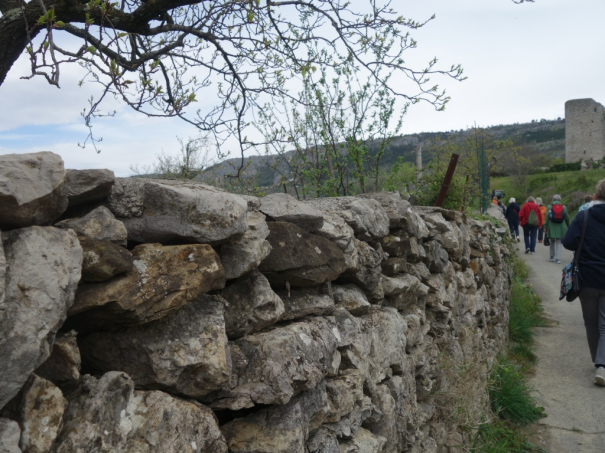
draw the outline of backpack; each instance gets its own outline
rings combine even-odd
[[[527,224],[527,225],[532,226],[538,226],[539,223],[537,214],[535,210],[533,209],[532,208],[528,217]]]
[[[551,222],[556,223],[561,223],[563,222],[565,217],[564,206],[560,204],[555,204],[554,206],[553,204],[549,213],[549,218]]]

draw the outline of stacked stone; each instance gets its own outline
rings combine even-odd
[[[66,171],[59,156],[49,153],[0,156],[0,365],[0,451],[21,452],[342,452],[445,452],[464,442],[459,427],[436,416],[435,393],[448,386],[438,359],[443,352],[459,363],[494,360],[506,341],[510,288],[505,249],[491,224],[466,219],[458,211],[412,207],[395,192],[301,202],[283,193],[260,198],[235,195],[203,184],[186,181],[116,178],[108,170]],[[478,406],[486,399],[477,394]]]

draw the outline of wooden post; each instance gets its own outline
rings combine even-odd
[[[446,173],[439,193],[435,205],[437,207],[442,207],[446,197],[453,176],[456,168],[459,157],[459,154],[452,154],[450,162]]]

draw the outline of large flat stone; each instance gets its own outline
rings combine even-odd
[[[133,266],[132,254],[125,248],[108,241],[96,239],[84,236],[78,236],[78,239],[83,249],[82,282],[100,282],[108,280],[114,276],[128,272]]]
[[[233,389],[219,392],[210,406],[217,409],[228,408],[234,410],[259,404],[285,404],[295,395],[315,387],[328,373],[338,342],[339,331],[333,318],[324,318],[318,317],[250,335],[236,340],[233,344],[240,350],[243,357],[240,362],[246,365],[237,370],[234,364]]]
[[[377,200],[370,199],[366,199],[354,197],[330,197],[328,198],[320,198],[308,200],[304,202],[321,211],[328,211],[340,216],[354,230],[356,237],[363,240],[375,240],[387,235],[389,232],[389,218],[387,213]]]
[[[284,405],[277,405],[270,408],[264,409],[246,417],[238,418],[222,426],[221,429],[224,434],[229,447],[229,451],[234,453],[247,452],[282,453],[307,453],[305,446],[310,431],[315,430],[324,420],[329,409],[325,382],[321,382],[313,389],[303,393]]]
[[[196,299],[201,295],[209,291],[223,288],[225,284],[224,271],[216,253],[209,245],[199,244],[171,246],[164,246],[157,244],[145,244],[135,247],[132,252],[134,267],[125,275],[115,277],[105,282],[81,284],[78,289],[73,307],[69,311],[69,317],[64,326],[66,330],[74,329],[79,333],[89,333],[93,331],[120,328],[126,325],[134,325],[158,319]]]
[[[81,276],[82,250],[74,232],[55,228],[35,226],[1,233],[7,265],[6,270],[6,293],[4,303],[0,305],[0,368],[0,409],[16,395],[32,372],[49,357],[55,336],[65,319],[67,311],[72,305],[78,282]]]
[[[219,297],[206,295],[156,321],[118,331],[98,332],[84,336],[79,342],[83,359],[86,364],[101,373],[109,371],[125,371],[134,381],[138,389],[159,389],[192,397],[199,397],[221,388],[228,382],[231,372],[231,367],[223,314],[223,302]]]
[[[259,270],[267,277],[271,284],[277,287],[285,287],[287,283],[292,286],[313,286],[336,279],[345,269],[345,262],[343,253],[335,244],[324,238],[310,234],[293,224],[284,222],[271,222],[269,225],[270,233],[267,239],[272,247],[271,254],[259,265]]]
[[[240,238],[247,230],[247,202],[240,197],[203,184],[186,181],[127,178],[117,178],[107,202],[109,208],[119,220],[123,221],[128,231],[128,240],[145,243],[152,242],[169,243],[180,242],[201,243],[214,245]]]
[[[63,189],[66,172],[64,168],[63,161],[59,155],[49,152],[39,152],[23,154],[8,154],[0,155],[0,229],[5,230],[26,227],[33,225],[48,225],[61,216],[68,206],[68,201]]]
[[[235,241],[222,244],[219,251],[220,258],[225,270],[227,280],[237,278],[258,267],[263,260],[270,254],[272,247],[266,239],[269,234],[269,229],[265,220],[265,216],[261,212],[248,211],[247,216],[248,227],[243,237]]]
[[[84,376],[79,389],[68,396],[69,404],[64,416],[64,426],[53,448],[52,453],[96,452],[101,453],[126,453],[155,451],[165,453],[199,452],[204,453],[227,453],[227,446],[218,426],[216,418],[210,409],[196,402],[178,399],[159,391],[142,391],[134,390],[134,383],[125,373],[113,371],[104,375],[99,379],[89,376]]]
[[[289,222],[294,224],[307,231],[313,231],[321,229],[324,221],[321,212],[285,193],[274,193],[260,199],[261,205],[259,209],[273,221],[284,222]]]
[[[108,240],[118,245],[123,246],[127,246],[127,231],[122,221],[117,220],[108,208],[104,206],[100,206],[81,218],[67,219],[54,225],[59,228],[72,229],[79,235],[87,236],[99,240]]]
[[[231,340],[260,330],[277,322],[284,313],[284,305],[281,298],[273,291],[266,277],[256,269],[237,279],[219,293],[227,302],[225,309],[225,326],[227,334]]]
[[[108,196],[115,181],[115,176],[113,171],[105,169],[98,169],[80,170],[68,169],[66,172],[64,191],[68,199],[70,207],[85,203],[103,200]]]
[[[276,291],[284,303],[285,310],[281,317],[282,321],[298,319],[310,315],[329,315],[335,307],[334,301],[330,293],[330,288],[326,284],[315,287],[295,288],[290,290],[284,289]]]

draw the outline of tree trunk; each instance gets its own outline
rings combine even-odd
[[[9,71],[14,63],[22,53],[27,45],[28,41],[27,33],[23,14],[20,8],[13,8],[5,12],[3,10],[3,15],[0,19],[0,86],[3,83]],[[38,18],[41,14],[41,10],[38,4],[37,8],[29,6],[26,8],[31,11],[37,9]],[[0,4],[2,10],[10,4],[0,0]],[[32,39],[41,30],[38,27],[32,34]],[[13,6],[14,2],[9,5]]]

